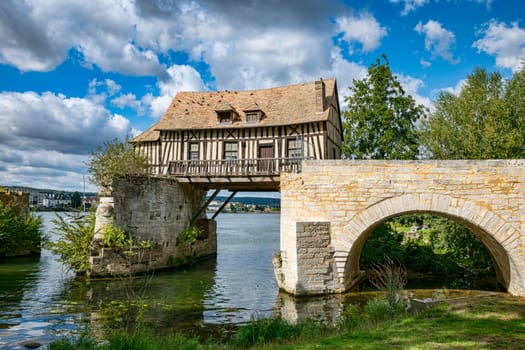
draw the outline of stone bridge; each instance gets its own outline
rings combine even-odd
[[[359,260],[364,243],[377,226],[389,218],[407,213],[428,213],[449,218],[469,228],[485,245],[495,261],[498,278],[506,287],[510,294],[525,296],[525,160],[503,160],[471,161],[460,160],[456,161],[306,161],[300,174],[281,174],[281,252],[274,257],[274,265],[279,287],[292,294],[327,294],[347,291],[359,281],[363,273],[360,269]]]

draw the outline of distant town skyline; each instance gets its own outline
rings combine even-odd
[[[0,3],[0,134],[0,181],[6,185],[82,191],[88,155],[105,141],[115,138],[124,139],[146,129],[159,119],[177,91],[235,90],[256,89],[312,81],[322,77],[337,77],[342,108],[352,80],[364,77],[368,66],[384,54],[388,56],[392,69],[407,91],[420,103],[432,109],[432,101],[441,90],[459,92],[466,76],[477,66],[500,72],[507,78],[519,68],[525,53],[525,3],[507,0],[409,0],[251,1],[242,2],[226,0],[132,1],[5,0]],[[86,191],[96,192],[94,185],[86,181]]]

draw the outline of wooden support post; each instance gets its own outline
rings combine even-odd
[[[214,214],[211,219],[215,219],[216,217],[222,210],[231,200],[235,195],[237,192],[238,191],[234,191],[215,213]]]
[[[193,225],[200,215],[208,206],[215,198],[217,196],[221,189],[219,188],[215,190],[215,191],[206,202],[192,218],[190,221],[189,227],[193,226]]]

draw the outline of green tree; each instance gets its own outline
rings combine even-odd
[[[511,140],[518,143],[516,158],[525,158],[525,58],[522,62],[522,66],[520,70],[514,74],[512,78],[506,87],[504,98],[504,104],[509,114],[509,120],[512,124],[511,128],[517,131],[517,136],[518,140]]]
[[[0,257],[31,254],[39,253],[41,242],[43,238],[42,227],[42,218],[34,215],[34,213],[15,206],[7,205],[0,201]]]
[[[347,158],[358,159],[414,159],[418,153],[419,141],[415,126],[416,122],[425,115],[425,110],[423,106],[417,105],[414,99],[406,94],[400,83],[391,71],[387,57],[382,55],[383,62],[379,59],[369,67],[367,76],[361,80],[353,80],[353,84],[350,88],[351,94],[345,100],[348,104],[348,109],[343,115],[343,124],[344,134],[343,153]]]
[[[81,207],[82,203],[82,201],[79,192],[74,192],[71,199],[71,207],[77,209]]]
[[[122,142],[116,138],[112,140],[105,142],[104,145],[91,154],[88,164],[88,170],[92,175],[91,179],[93,183],[103,190],[111,187],[114,178],[120,176],[148,174],[150,167],[148,158],[135,152],[134,148],[128,141]]]
[[[488,73],[485,69],[477,68],[467,78],[461,93],[457,96],[449,92],[441,92],[435,103],[435,111],[426,119],[422,122],[421,135],[421,141],[430,158],[439,159],[492,159],[519,158],[525,156],[524,150],[525,140],[525,124],[523,114],[525,107],[523,93],[525,93],[525,79],[523,70],[514,75],[510,83],[506,85],[502,76],[498,72]]]

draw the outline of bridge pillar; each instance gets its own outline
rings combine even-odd
[[[127,274],[131,272],[142,272],[184,264],[201,257],[217,254],[216,221],[206,219],[206,213],[198,213],[205,201],[206,191],[188,184],[183,184],[171,179],[147,177],[126,177],[114,180],[111,196],[101,197],[101,203],[97,211],[95,234],[90,260],[92,276]],[[103,245],[104,229],[110,223],[121,228],[136,242],[148,242],[147,247],[140,248],[140,252],[131,259],[127,255]],[[180,234],[192,224],[201,231],[195,242],[187,242],[182,239]]]
[[[290,293],[298,295],[314,295],[335,293],[344,291],[344,286],[339,283],[335,269],[335,251],[331,243],[330,222],[297,222],[295,228],[295,241],[288,240],[292,250],[280,251],[274,258],[273,262],[277,280],[280,288]]]

